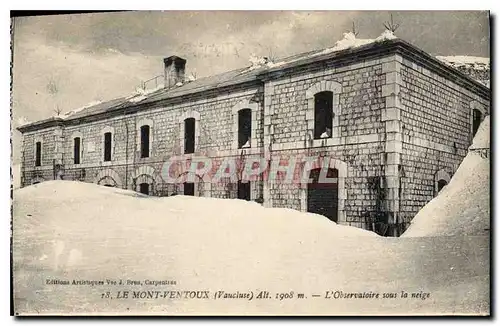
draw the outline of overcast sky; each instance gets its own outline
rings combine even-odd
[[[358,38],[375,38],[384,31],[383,23],[391,18],[388,11],[362,11],[358,12],[342,11],[307,12],[301,11],[228,11],[170,12],[128,12],[62,15],[14,18],[13,115],[13,127],[17,126],[21,118],[33,121],[46,118],[54,114],[57,106],[63,113],[96,100],[106,100],[130,94],[140,82],[163,73],[163,58],[174,54],[187,59],[187,71],[201,77],[247,66],[250,54],[269,55],[280,57],[334,45],[352,26],[353,21],[359,33]],[[443,11],[413,12],[393,12],[394,21],[401,24],[395,35],[434,55],[460,55],[489,56],[488,16],[486,12]],[[18,150],[14,149],[14,158],[19,156]],[[14,135],[16,148],[19,135]]]

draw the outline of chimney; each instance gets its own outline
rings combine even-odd
[[[169,89],[175,86],[179,82],[184,82],[186,60],[182,58],[175,56],[171,56],[164,59],[164,68],[165,88]]]

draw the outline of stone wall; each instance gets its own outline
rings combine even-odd
[[[434,197],[437,193],[437,182],[442,179],[448,182],[465,156],[472,140],[471,117],[472,108],[478,106],[484,114],[490,111],[488,99],[484,99],[468,90],[406,58],[398,57],[398,62],[399,80],[398,78],[401,119],[400,130],[402,137],[401,166],[402,164],[401,180],[400,215],[404,223],[409,223],[418,210]]]
[[[384,170],[381,156],[385,149],[385,125],[382,114],[385,107],[385,101],[381,94],[382,87],[385,83],[385,76],[382,72],[382,64],[392,60],[391,56],[380,59],[354,63],[340,67],[327,67],[322,71],[314,73],[296,73],[284,78],[267,82],[265,88],[264,135],[265,149],[272,148],[268,155],[272,161],[281,161],[286,162],[292,158],[307,156],[318,157],[319,162],[328,159],[333,160],[329,167],[340,168],[339,173],[344,167],[345,173],[339,179],[339,223],[366,228],[375,215],[378,195],[371,187],[370,181],[382,175]],[[305,211],[307,207],[307,186],[299,183],[285,183],[269,181],[266,185],[265,198],[266,205],[274,207],[285,207]],[[312,133],[314,128],[314,94],[323,91],[330,91],[334,93],[333,108],[333,133],[331,138],[323,139],[313,139]],[[295,171],[298,175],[303,172]]]
[[[155,195],[168,195],[183,190],[177,186],[162,182],[161,177],[163,163],[173,157],[185,159],[193,155],[183,153],[184,144],[183,139],[184,118],[197,116],[196,131],[196,155],[214,158],[218,162],[224,157],[241,157],[241,150],[237,150],[237,144],[234,140],[237,135],[237,119],[238,109],[252,108],[252,147],[246,150],[247,154],[258,155],[262,144],[262,99],[262,89],[251,88],[209,98],[161,107],[130,115],[108,118],[104,120],[65,127],[63,131],[63,149],[62,154],[65,170],[64,179],[109,183],[111,178],[122,187],[137,190],[137,182],[151,182]],[[36,131],[37,137],[43,137],[43,165],[49,165],[52,173],[52,160],[55,156],[54,130]],[[27,134],[24,138],[26,155],[25,164],[26,175],[29,179],[28,172],[34,169],[34,135]],[[150,125],[150,158],[140,158],[140,127],[144,124]],[[112,132],[112,162],[104,162],[104,132]],[[80,164],[74,164],[73,139],[80,136],[82,143]],[[200,195],[211,196],[211,185],[199,185]],[[251,197],[261,196],[261,183],[252,183],[255,190]],[[220,195],[214,185],[214,196]],[[31,180],[26,180],[25,184],[32,184]]]
[[[55,128],[49,128],[40,131],[28,133],[24,135],[23,140],[21,176],[21,186],[25,186],[33,183],[54,179],[54,162],[56,149],[55,142]],[[41,166],[37,167],[35,165],[35,144],[40,140],[42,149],[41,156]]]
[[[280,180],[287,173],[279,173],[278,181],[267,175],[251,180],[251,200],[263,199],[265,206],[307,210],[307,184],[300,181],[305,166],[302,160],[312,156],[308,169],[328,166],[338,171],[338,223],[376,230],[384,234],[398,235],[403,231],[417,211],[437,194],[437,181],[450,179],[465,155],[471,140],[471,111],[475,107],[485,114],[489,112],[489,101],[452,82],[450,78],[435,73],[401,55],[380,53],[379,58],[360,61],[354,57],[340,64],[334,60],[317,67],[300,68],[267,78],[262,87],[249,87],[201,99],[187,99],[181,104],[172,104],[98,121],[66,126],[63,130],[52,128],[24,135],[24,172],[23,185],[53,177],[53,164],[60,160],[64,167],[64,178],[139,190],[140,183],[148,183],[150,195],[165,196],[183,192],[183,183],[188,175],[195,183],[195,195],[222,198],[237,198],[237,179],[224,178],[214,183],[205,176],[212,175],[228,160],[233,160],[240,167],[244,162],[263,159],[268,168],[296,160],[293,169],[294,181],[286,183]],[[331,137],[314,140],[314,117],[315,94],[325,91],[332,92],[333,109]],[[174,171],[174,180],[163,180],[164,163],[174,158],[190,161],[198,157],[212,158],[212,169],[205,174],[194,176],[181,169]],[[238,111],[246,108],[252,111],[252,135],[250,148],[238,149]],[[196,154],[184,154],[184,123],[185,118],[195,118]],[[150,157],[140,158],[140,127],[145,124],[150,126]],[[112,162],[103,162],[103,134],[113,132]],[[43,139],[42,167],[34,168],[34,139]],[[76,136],[82,139],[81,164],[73,165],[73,140]],[[379,231],[376,223],[388,228]]]

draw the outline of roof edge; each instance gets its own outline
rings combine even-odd
[[[385,55],[398,54],[404,57],[412,59],[426,68],[446,78],[455,82],[461,86],[469,86],[474,88],[484,97],[489,99],[491,91],[488,87],[475,80],[471,77],[460,71],[447,65],[443,62],[419,48],[404,40],[397,38],[398,39],[386,40],[372,43],[331,53],[310,58],[306,61],[286,64],[282,67],[278,67],[270,69],[259,74],[259,77],[265,80],[279,78],[289,71],[316,65],[322,65],[328,61],[335,60],[337,66],[342,66],[362,60],[367,60]],[[455,78],[448,78],[452,76]]]
[[[16,129],[22,133],[24,133],[41,129],[49,128],[53,127],[62,126],[64,123],[64,119],[63,119],[59,117],[52,117],[39,121],[34,122],[20,126],[19,125]]]
[[[205,96],[214,96],[232,89],[244,88],[250,86],[256,86],[270,79],[279,78],[291,70],[306,69],[316,66],[323,66],[325,62],[335,60],[335,65],[343,66],[357,62],[393,54],[398,54],[415,62],[462,87],[472,88],[472,91],[490,101],[491,89],[458,70],[445,64],[433,56],[404,40],[398,38],[368,44],[360,46],[313,57],[295,63],[285,64],[281,67],[272,68],[262,72],[251,79],[223,85],[215,85],[211,88],[169,98],[157,100],[145,103],[133,103],[125,102],[110,111],[78,117],[73,119],[65,119],[54,117],[15,128],[23,133],[66,124],[73,125],[77,121],[89,122],[126,113],[133,113],[141,107],[151,108],[158,105],[170,105],[186,99],[190,100]]]

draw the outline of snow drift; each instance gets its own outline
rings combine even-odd
[[[393,313],[406,314],[460,313],[486,314],[489,306],[489,238],[384,238],[367,231],[338,225],[319,215],[298,212],[290,209],[265,208],[256,203],[237,200],[177,196],[165,198],[150,197],[130,191],[70,181],[49,181],[15,191],[13,205],[13,262],[15,311],[21,314],[47,314],[62,313],[85,314],[257,314],[261,315],[334,314],[369,315]],[[259,300],[227,300],[117,299],[116,290],[157,290],[200,291],[238,293],[269,291],[273,299]],[[399,293],[403,290],[416,293],[424,291],[431,294],[427,299],[325,300],[325,291]],[[109,286],[106,280],[159,280],[174,280],[176,286]],[[50,285],[50,280],[102,280],[105,285]],[[279,293],[293,293],[294,299],[275,299]],[[116,298],[107,300],[101,297],[108,291]],[[305,298],[297,299],[298,293],[303,293]],[[313,299],[313,293],[321,296]]]
[[[451,179],[449,184],[442,189],[440,193],[418,212],[408,229],[402,236],[407,237],[441,235],[453,236],[458,235],[489,235],[490,229],[490,171],[489,148],[490,119],[487,115],[478,129],[468,153]]]

